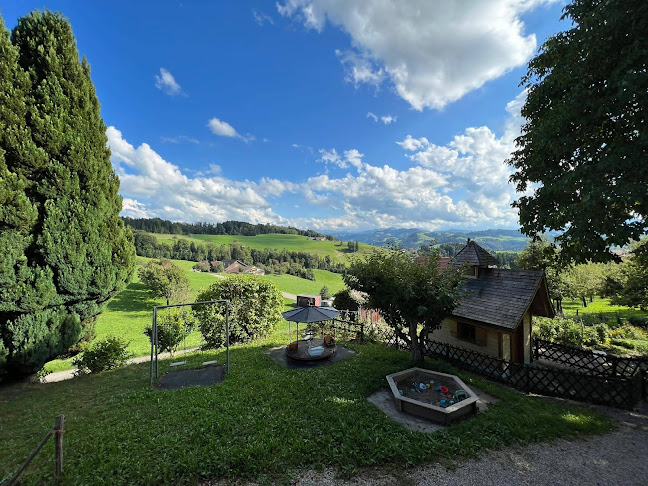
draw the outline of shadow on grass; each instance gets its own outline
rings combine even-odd
[[[132,282],[121,292],[111,300],[106,309],[110,311],[133,312],[151,310],[153,306],[158,305],[158,302],[152,298],[146,286],[139,282]]]

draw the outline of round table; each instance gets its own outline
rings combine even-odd
[[[308,353],[308,341],[303,339],[296,341],[297,346],[294,350],[290,347],[295,345],[295,341],[294,341],[286,347],[286,355],[293,360],[302,361],[318,361],[327,359],[334,355],[337,349],[336,345],[330,346],[324,346],[324,352],[319,356],[310,356]],[[323,345],[324,340],[320,338],[312,338],[312,347]]]

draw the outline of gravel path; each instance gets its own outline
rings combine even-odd
[[[406,470],[393,468],[387,469],[360,470],[350,481],[337,478],[334,470],[308,471],[300,475],[293,484],[301,486],[322,485],[351,485],[401,486],[408,485],[433,486],[532,485],[602,485],[644,486],[648,484],[648,404],[644,401],[640,408],[632,413],[602,407],[597,409],[611,416],[618,427],[611,433],[575,440],[558,440],[521,447],[513,447],[487,453],[480,458],[461,462],[455,471],[451,471],[443,466],[436,464]],[[207,484],[219,485],[227,483],[216,482]]]

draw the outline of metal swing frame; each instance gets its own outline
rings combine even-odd
[[[164,309],[180,307],[212,304],[225,303],[226,307],[225,322],[226,320],[226,358],[225,375],[229,375],[230,364],[229,348],[230,350],[229,324],[230,300],[215,300],[213,301],[206,301],[190,303],[169,305],[157,306],[153,306],[152,331],[150,362],[150,385],[153,389],[153,376],[155,373],[155,378],[159,379],[159,362],[158,358],[159,346],[158,338],[157,313],[159,309]]]

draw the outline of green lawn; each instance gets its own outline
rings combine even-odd
[[[313,270],[316,280],[313,281],[286,274],[280,275],[265,275],[260,278],[272,282],[281,290],[293,294],[312,294],[319,295],[320,291],[323,286],[327,286],[332,294],[333,294],[344,288],[344,284],[342,280],[342,275],[322,270]]]
[[[145,327],[151,323],[153,306],[166,304],[165,300],[151,298],[145,287],[136,276],[133,282],[109,303],[106,309],[98,318],[96,326],[97,340],[105,337],[110,334],[116,335],[124,338],[130,342],[129,349],[135,357],[150,354],[150,341],[143,333]],[[327,285],[333,294],[343,287],[341,275],[322,270],[313,270],[316,277],[316,282],[288,275],[262,277],[275,283],[280,290],[291,293],[311,293],[318,294],[323,285]],[[179,260],[171,260],[186,271],[195,296],[200,290],[208,287],[218,278],[214,274],[193,272],[192,268],[195,262]],[[47,371],[54,372],[72,369],[72,358],[52,360],[44,366]],[[199,347],[202,342],[202,336],[196,331],[189,336],[180,349]],[[151,259],[138,257],[139,262],[145,262]]]
[[[609,298],[601,298],[597,296],[592,303],[588,302],[587,307],[582,307],[580,300],[565,300],[562,304],[565,315],[575,316],[577,311],[579,315],[594,315],[601,316],[603,321],[616,321],[617,316],[623,319],[630,317],[639,317],[648,318],[648,312],[621,306],[612,305]]]
[[[348,475],[359,468],[376,466],[409,467],[433,461],[451,462],[504,446],[606,431],[612,427],[607,418],[591,410],[530,397],[463,373],[458,374],[470,385],[476,386],[502,400],[484,413],[431,435],[413,432],[390,420],[365,397],[386,386],[385,375],[410,367],[409,355],[377,344],[348,344],[358,355],[330,366],[314,369],[286,370],[264,354],[272,347],[287,343],[285,323],[267,340],[231,349],[231,374],[223,384],[172,391],[149,391],[148,386],[148,363],[46,385],[23,383],[3,387],[0,403],[0,479],[15,470],[50,427],[57,413],[66,415],[64,484],[193,484],[206,479],[221,479],[232,483],[238,478],[251,478],[266,483],[289,482],[301,469],[331,466]],[[53,447],[51,441],[24,473],[24,485],[53,484]],[[223,350],[195,354],[190,365],[212,357],[224,362]],[[425,366],[446,372],[457,372],[443,363],[426,362]],[[169,370],[169,361],[161,362],[161,373]]]
[[[289,251],[299,251],[317,255],[321,257],[328,255],[333,262],[347,263],[349,256],[355,254],[348,251],[347,243],[338,244],[332,241],[320,241],[312,240],[305,236],[280,234],[269,234],[253,236],[229,235],[177,235],[148,233],[159,241],[172,245],[175,238],[184,239],[200,244],[213,243],[217,245],[229,245],[235,242],[239,242],[243,245],[256,249],[262,250],[268,248],[279,250],[285,249]],[[370,253],[374,247],[360,242],[358,254]]]

